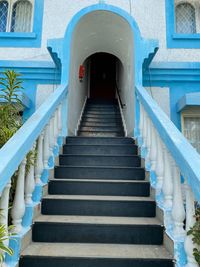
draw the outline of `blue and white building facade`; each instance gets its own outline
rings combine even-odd
[[[75,135],[82,110],[86,99],[90,94],[90,58],[96,53],[108,53],[113,55],[118,59],[116,77],[120,91],[122,102],[126,105],[123,111],[124,119],[127,135],[137,138],[139,144],[144,138],[141,134],[142,125],[139,125],[139,117],[141,124],[142,105],[159,134],[163,142],[176,162],[182,175],[187,178],[195,199],[199,202],[200,196],[199,187],[200,183],[199,164],[199,156],[192,148],[187,146],[184,140],[168,121],[169,118],[200,154],[200,0],[57,0],[0,0],[0,70],[13,69],[22,74],[24,92],[26,101],[23,115],[25,121],[37,111],[50,95],[54,93],[55,98],[49,99],[45,106],[40,109],[41,120],[36,124],[37,117],[31,121],[34,129],[34,137],[25,131],[25,140],[21,147],[13,153],[23,155],[28,151],[26,140],[33,143],[43,129],[36,128],[46,123],[49,116],[41,112],[47,112],[49,104],[49,112],[53,112],[57,104],[66,93],[67,87],[67,105],[61,108],[67,118],[67,125],[63,130],[63,135]],[[190,248],[185,255],[183,247],[184,240],[179,236],[178,243],[175,237],[175,254],[179,253],[177,257],[179,266],[183,267],[187,263],[186,254],[191,255]],[[8,161],[13,160],[13,164],[9,170],[0,166],[0,173],[2,177],[0,187],[2,191],[16,167],[21,163],[22,158],[15,163],[13,159],[4,159]],[[83,82],[79,82],[79,68],[82,64],[85,68],[85,75]],[[162,115],[152,101],[152,97],[164,112]],[[179,193],[178,199],[174,198],[180,204],[176,208],[184,207]],[[176,220],[184,221],[183,215]],[[166,207],[166,214],[172,207]],[[171,228],[167,229],[170,235]],[[2,154],[7,152],[5,148]],[[193,217],[191,213],[187,216]],[[66,120],[65,116],[62,120]]]
[[[135,1],[131,0],[122,1],[118,0],[97,1],[93,0],[76,1],[24,0],[5,0],[0,2],[0,47],[1,71],[7,68],[12,68],[22,73],[27,96],[31,99],[31,105],[25,113],[27,117],[40,105],[49,93],[60,83],[62,63],[57,63],[48,40],[63,38],[68,26],[78,12],[93,5],[109,5],[120,9],[133,17],[143,38],[158,40],[158,50],[150,64],[143,71],[143,84],[179,129],[183,131],[192,141],[200,151],[198,134],[189,130],[194,129],[199,130],[200,122],[198,104],[187,100],[193,98],[196,102],[199,89],[200,57],[200,4],[198,0],[162,0],[158,1],[150,0]],[[126,51],[125,46],[131,46],[131,41],[126,31],[127,37],[123,36],[117,21],[113,20],[112,28],[104,22],[100,16],[90,20],[86,27],[80,22],[80,32],[76,38],[80,46],[73,50],[74,55],[81,58],[80,65],[84,62],[90,52],[93,40],[97,30],[94,26],[93,19],[101,31],[101,42],[113,42],[108,31],[115,33],[115,38],[120,42],[125,42],[120,61],[126,61]],[[105,52],[114,53],[115,48],[109,48],[102,44],[102,50],[99,46],[95,52]],[[76,83],[78,74],[77,66],[74,70],[74,77],[72,83]],[[76,116],[71,119],[76,123],[80,111],[77,107]],[[81,49],[90,51],[83,56],[79,55]],[[88,34],[88,39],[83,43],[82,37]],[[130,125],[129,134],[134,129]],[[71,133],[76,125],[72,125]],[[193,97],[190,93],[197,93]],[[129,68],[133,63],[129,62]],[[184,100],[186,104],[181,104]]]

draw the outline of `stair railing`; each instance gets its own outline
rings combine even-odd
[[[171,121],[158,105],[151,97],[144,88],[138,86],[136,89],[136,135],[138,142],[141,147],[141,153],[146,161],[146,167],[150,172],[151,185],[155,188],[157,202],[159,206],[163,211],[164,215],[164,222],[167,234],[174,240],[174,251],[178,267],[198,267],[193,254],[194,245],[191,236],[187,236],[187,231],[195,224],[195,202],[200,201],[200,156]]]
[[[40,200],[43,185],[48,181],[48,170],[52,168],[55,155],[58,151],[66,130],[66,124],[67,86],[59,86],[39,108],[24,124],[17,132],[0,150],[0,192],[1,196],[0,201],[0,208],[3,214],[0,217],[0,223],[8,226],[9,200],[10,191],[12,183],[11,179],[14,173],[17,175],[16,184],[14,193],[14,199],[11,208],[11,214],[12,224],[15,226],[14,231],[18,237],[23,235],[25,229],[30,229],[32,221],[33,208]],[[36,154],[36,158],[35,163],[30,164],[28,172],[27,169],[27,156],[31,151]],[[17,252],[15,250],[15,255],[11,261],[18,261],[20,247]],[[13,244],[16,250],[17,245]]]

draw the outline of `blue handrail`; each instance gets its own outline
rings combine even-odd
[[[176,127],[173,123],[162,110],[155,101],[142,86],[136,86],[136,96],[144,107],[155,127],[160,135],[161,138],[173,157],[180,170],[182,175],[187,178],[188,183],[190,186],[194,194],[195,194],[196,200],[200,201],[200,156],[183,135]]]
[[[9,181],[11,177],[27,154],[31,150],[34,143],[50,119],[54,112],[58,106],[67,95],[67,85],[62,85],[57,88],[29,119],[25,123],[17,132],[0,150],[0,193]]]

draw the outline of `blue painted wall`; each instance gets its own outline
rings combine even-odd
[[[159,63],[152,63],[149,69],[145,70],[143,74],[143,85],[149,87],[149,86],[158,87],[169,87],[170,93],[170,105],[171,119],[180,131],[181,129],[181,113],[177,112],[177,103],[185,94],[195,92],[200,92],[200,63],[196,62],[182,62],[184,63],[178,62],[161,62]]]

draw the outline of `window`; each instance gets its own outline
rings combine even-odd
[[[8,0],[6,1],[0,1],[0,32],[31,32],[32,30],[33,10],[33,0],[32,1],[28,0]]]
[[[200,152],[200,116],[194,115],[184,115],[183,118],[183,130],[184,136],[188,139],[192,146],[196,149],[199,154]]]
[[[191,34],[196,33],[196,22],[195,13],[195,9],[191,4],[187,3],[181,3],[176,6],[176,12],[175,10],[176,18],[176,33],[187,34]]]
[[[180,49],[178,48],[191,49],[199,49],[200,45],[200,0],[165,0],[166,12],[166,32],[167,48],[175,48]]]

